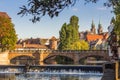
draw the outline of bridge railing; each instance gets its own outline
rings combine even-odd
[[[52,53],[85,53],[83,52],[88,53],[90,53],[95,52],[93,53],[97,52],[96,53],[100,52],[103,53],[107,53],[107,50],[52,50]]]
[[[92,52],[96,53],[94,52],[99,53],[107,53],[107,50],[51,50],[49,49],[45,50],[35,49],[31,49],[19,50],[15,49],[17,50],[11,50],[10,52],[23,53],[29,53],[27,52],[33,53],[37,53],[35,52],[42,53],[79,53],[77,54],[82,53],[92,53]]]
[[[37,53],[47,52],[51,52],[51,50],[47,49],[47,50],[35,49],[25,49],[21,50],[15,49],[17,50],[11,50],[10,52],[22,53],[26,53],[31,52],[29,53],[34,53],[39,52]]]

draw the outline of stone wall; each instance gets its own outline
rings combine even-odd
[[[115,77],[115,71],[111,69],[106,69],[104,72],[103,76],[101,80],[116,80]]]
[[[10,51],[6,51],[4,52],[0,52],[0,65],[8,65],[10,62],[8,58],[9,54],[8,56],[9,52]]]

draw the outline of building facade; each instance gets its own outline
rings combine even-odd
[[[91,28],[90,31],[88,30],[84,32],[80,32],[80,39],[87,41],[89,44],[90,49],[105,50],[107,49],[107,39],[109,35],[108,32],[103,32],[103,27],[102,27],[102,24],[99,22],[97,31],[96,31],[96,27],[95,27],[94,21],[92,20]],[[97,32],[97,33],[96,32]]]

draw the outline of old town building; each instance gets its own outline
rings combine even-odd
[[[84,32],[80,32],[79,36],[80,34],[80,39],[87,41],[89,43],[90,49],[100,49],[98,50],[103,49],[101,50],[105,49],[106,51],[107,47],[107,44],[108,32],[103,32],[103,28],[101,23],[99,21],[97,32],[96,34],[96,29],[93,19],[92,21],[91,27],[90,31],[88,30]]]
[[[49,40],[50,42],[50,49],[55,50],[57,49],[57,45],[58,41],[54,36]]]
[[[18,50],[23,49],[35,49],[44,50],[51,49],[56,50],[57,48],[58,39],[56,39],[53,35],[53,37],[49,39],[39,38],[34,38],[22,39],[24,40],[20,39],[19,39],[16,45],[16,49],[20,49]]]

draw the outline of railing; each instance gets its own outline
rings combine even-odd
[[[35,49],[25,49],[21,50],[17,49],[15,50],[11,50],[10,52],[23,53],[38,53],[36,52],[41,53],[78,53],[76,54],[83,53],[107,53],[107,50],[54,50],[46,49],[48,50]]]
[[[40,53],[45,52],[51,52],[51,50],[47,49],[48,50],[44,49],[31,49],[27,48],[29,49],[19,49],[11,50],[10,52],[23,53],[29,53],[27,52],[32,53],[36,53],[36,52]]]
[[[52,53],[92,53],[95,52],[93,53],[97,52],[96,53],[100,52],[103,53],[107,53],[107,50],[52,50]]]

